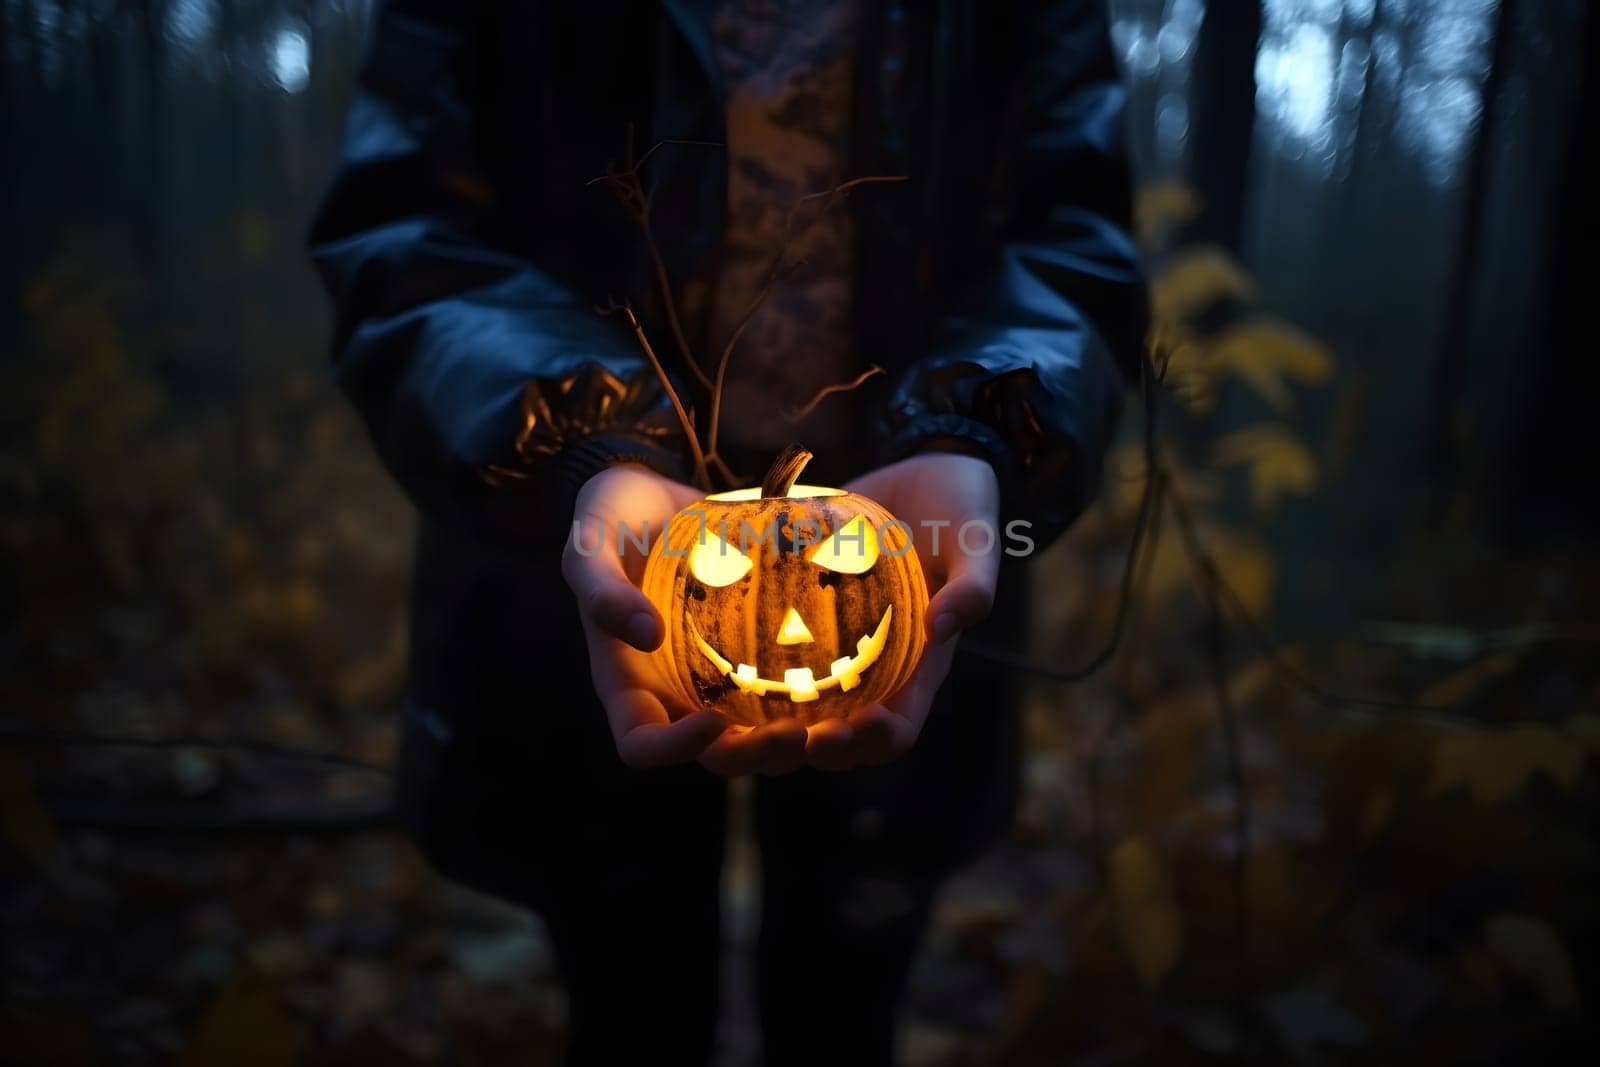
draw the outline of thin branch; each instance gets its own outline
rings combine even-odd
[[[721,412],[721,404],[724,392],[726,372],[733,352],[746,328],[765,301],[778,280],[784,252],[780,251],[774,260],[761,287],[731,334],[719,358],[711,391],[711,403],[708,429],[707,452],[713,456],[717,454]]]
[[[734,473],[719,456],[712,455],[707,457],[708,464],[730,487],[738,487],[741,482],[747,480]]]
[[[666,318],[677,349],[685,365],[702,386],[709,389],[711,381],[692,353],[678,314],[674,293],[664,259],[655,238],[650,220],[650,198],[643,186],[640,173],[645,162],[664,144],[711,145],[715,143],[672,139],[659,141],[635,162],[632,157],[633,128],[630,124],[627,130],[625,163],[622,168],[610,163],[605,174],[591,180],[588,184],[605,183],[612,189],[630,219],[639,227],[649,255]]]
[[[779,280],[795,268],[799,262],[790,262],[788,257],[797,239],[852,189],[864,184],[907,181],[909,177],[902,175],[870,175],[848,180],[831,189],[801,197],[786,213],[783,240],[769,264],[762,284],[725,344],[717,364],[712,390],[706,452],[713,457],[717,455],[722,400],[727,367],[744,332]],[[821,201],[821,206],[815,216],[797,231],[796,224],[800,210],[804,205]]]
[[[697,485],[703,489],[710,489],[706,458],[700,447],[693,422],[680,397],[649,341],[630,305],[613,303],[595,308],[602,315],[623,314],[633,330],[637,340],[668,396],[683,428],[695,465],[694,477]]]
[[[1144,597],[1149,588],[1157,557],[1162,535],[1162,519],[1165,510],[1158,501],[1153,505],[1141,555],[1130,563],[1136,573],[1131,589],[1131,600],[1128,608],[1129,618],[1123,640],[1132,644],[1138,636]],[[1116,684],[1118,691],[1125,694],[1131,692],[1135,663],[1133,657],[1123,657]]]
[[[909,180],[909,175],[867,175],[848,180],[831,189],[803,196],[792,206],[786,219],[786,227],[790,239],[794,237],[793,225],[799,210],[803,205],[820,200],[826,201],[819,212],[819,217],[828,210],[847,193],[858,186],[873,183],[895,183]]]
[[[678,314],[671,284],[664,260],[650,228],[646,222],[644,229],[644,239],[653,267],[670,331],[685,365],[703,388],[711,388],[711,381],[703,369],[692,355]]]
[[[1458,728],[1464,721],[1447,714],[1448,708],[1411,701],[1342,694],[1330,691],[1301,671],[1284,656],[1272,637],[1263,630],[1223,575],[1201,539],[1189,504],[1158,458],[1157,390],[1163,376],[1147,355],[1141,365],[1142,396],[1146,422],[1142,445],[1146,460],[1146,484],[1123,569],[1117,609],[1111,634],[1102,650],[1080,667],[1064,668],[964,637],[958,651],[1047,679],[1070,684],[1084,681],[1110,661],[1122,639],[1135,596],[1136,568],[1147,527],[1164,501],[1170,503],[1184,549],[1204,588],[1213,590],[1218,601],[1245,632],[1254,647],[1279,674],[1328,711],[1367,718],[1361,708],[1415,712],[1424,721],[1443,728]]]
[[[1116,612],[1110,634],[1102,649],[1079,667],[1063,668],[1037,662],[1028,657],[964,638],[959,648],[988,660],[1061,682],[1070,683],[1083,681],[1103,668],[1114,656],[1123,638],[1133,599],[1138,560],[1152,513],[1158,508],[1169,478],[1157,458],[1157,406],[1153,368],[1147,354],[1141,361],[1141,391],[1145,413],[1144,444],[1147,466],[1146,482],[1125,558]]]
[[[653,154],[665,145],[725,148],[725,144],[721,142],[689,139],[667,138],[658,141],[637,160],[633,166],[634,171],[640,170]]]
[[[787,420],[792,423],[798,423],[810,415],[823,400],[834,394],[853,391],[870,379],[885,372],[882,367],[875,364],[849,382],[832,384],[822,388],[808,401],[803,405],[786,413]]]
[[[1262,656],[1270,662],[1278,673],[1327,710],[1344,711],[1362,707],[1428,713],[1425,718],[1438,726],[1458,727],[1460,722],[1442,714],[1449,709],[1437,705],[1394,699],[1340,694],[1327,689],[1309,677],[1286,658],[1273,639],[1262,629],[1236,592],[1226,580],[1201,539],[1189,504],[1174,485],[1169,487],[1167,495],[1187,554],[1199,577],[1216,595]]]
[[[1251,836],[1250,797],[1243,765],[1241,732],[1229,688],[1226,657],[1227,624],[1222,607],[1214,590],[1204,589],[1203,593],[1208,607],[1208,660],[1225,752],[1227,774],[1234,799],[1234,847],[1232,867],[1234,906],[1236,981],[1234,1004],[1237,1050],[1242,1056],[1247,1055],[1251,1044],[1251,1005],[1254,999],[1251,955],[1251,931],[1247,868]]]

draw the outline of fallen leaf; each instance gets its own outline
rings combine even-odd
[[[1600,754],[1600,715],[1592,714],[1577,714],[1566,721],[1566,728],[1577,743],[1591,754]]]
[[[1525,914],[1503,913],[1486,919],[1483,929],[1483,941],[1489,953],[1502,968],[1516,978],[1526,981],[1536,989],[1547,1008],[1558,1011],[1575,1010],[1579,1001],[1573,962],[1561,935],[1545,919]]]
[[[1448,733],[1436,743],[1429,790],[1438,794],[1457,787],[1463,788],[1480,804],[1493,807],[1515,795],[1537,775],[1543,775],[1564,792],[1571,794],[1577,787],[1583,771],[1584,753],[1564,732],[1547,725],[1526,723],[1506,728],[1465,728]]]
[[[212,1067],[217,1064],[227,1064],[231,1067],[291,1067],[298,1062],[301,1038],[297,1021],[281,1001],[276,983],[247,967],[239,971],[221,989],[204,1010],[191,1032],[188,1043],[177,1061],[179,1067]]]
[[[1508,673],[1521,659],[1515,653],[1503,653],[1484,658],[1480,661],[1451,674],[1425,689],[1419,698],[1419,703],[1439,707],[1448,707],[1464,700],[1484,685]]]
[[[1166,868],[1160,856],[1145,838],[1133,837],[1119,843],[1111,856],[1110,883],[1116,923],[1125,950],[1136,973],[1147,986],[1155,986],[1172,969],[1180,955],[1182,939],[1181,921]]]

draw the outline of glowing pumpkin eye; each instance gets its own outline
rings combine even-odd
[[[713,588],[721,588],[732,584],[745,576],[753,567],[752,561],[734,546],[715,534],[708,534],[689,551],[689,565],[693,576],[702,583]]]
[[[810,557],[811,562],[827,570],[847,574],[861,574],[871,569],[877,561],[879,554],[877,531],[867,522],[864,515],[858,515],[839,528],[815,548]]]

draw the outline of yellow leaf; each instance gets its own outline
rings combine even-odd
[[[1540,724],[1520,724],[1501,731],[1503,745],[1509,758],[1527,767],[1529,777],[1540,771],[1564,793],[1571,795],[1576,791],[1583,772],[1584,763],[1583,752],[1561,731],[1551,726]]]
[[[1139,794],[1140,809],[1150,819],[1169,819],[1188,801],[1194,771],[1197,739],[1215,723],[1215,712],[1208,702],[1195,700],[1167,700],[1148,709],[1136,722],[1140,753],[1140,777],[1142,784]]]
[[[1452,732],[1441,739],[1434,749],[1434,767],[1428,789],[1437,794],[1456,787],[1464,788],[1478,803],[1493,807],[1512,797],[1540,773],[1569,795],[1577,789],[1583,768],[1583,752],[1561,731],[1543,724],[1521,724],[1504,729],[1470,728]]]
[[[1252,297],[1255,291],[1252,280],[1229,254],[1220,248],[1201,247],[1176,253],[1153,278],[1151,295],[1153,316],[1158,323],[1170,323],[1186,319],[1220,300],[1229,298],[1242,299]]]
[[[1147,985],[1154,986],[1171,970],[1179,957],[1182,939],[1181,923],[1168,874],[1160,856],[1144,838],[1134,837],[1119,842],[1111,857],[1110,884],[1116,922],[1122,942],[1135,971]]]
[[[1214,528],[1202,528],[1200,535],[1217,568],[1252,618],[1261,619],[1269,615],[1275,581],[1275,562],[1271,552],[1257,541]],[[1179,594],[1195,585],[1194,568],[1178,534],[1164,531],[1153,547],[1154,557],[1149,564],[1149,578],[1143,592],[1144,602],[1153,611],[1160,609]]]
[[[1254,702],[1274,683],[1280,679],[1280,672],[1277,664],[1270,659],[1257,659],[1236,670],[1229,680],[1228,686],[1234,700],[1241,705],[1246,706]]]
[[[1253,503],[1259,511],[1271,510],[1285,493],[1307,495],[1315,488],[1318,478],[1317,464],[1312,454],[1285,424],[1261,423],[1244,428],[1227,435],[1215,443],[1213,461],[1222,466],[1245,465],[1249,468]]]
[[[178,1067],[204,1067],[215,1064],[227,1064],[239,1067],[291,1067],[299,1061],[301,1036],[295,1019],[283,1004],[276,983],[246,967],[226,983],[203,1012],[191,1033],[187,1045],[178,1059]]]
[[[1418,699],[1420,703],[1431,706],[1446,707],[1459,703],[1485,684],[1508,673],[1521,659],[1512,653],[1502,653],[1485,658],[1444,678],[1425,689]]]
[[[1503,913],[1485,920],[1482,939],[1490,955],[1511,975],[1529,983],[1538,991],[1547,1008],[1558,1011],[1572,1010],[1578,1006],[1578,992],[1572,959],[1559,933],[1545,919],[1525,914]]]
[[[1600,754],[1600,715],[1584,713],[1573,716],[1566,722],[1566,728],[1578,744],[1591,753]]]
[[[1285,380],[1308,386],[1323,386],[1331,380],[1335,364],[1331,349],[1320,341],[1278,320],[1259,316],[1230,327],[1210,340],[1203,360],[1218,374],[1233,373],[1279,410],[1287,410],[1294,402]]]
[[[1186,183],[1175,181],[1144,184],[1136,191],[1134,212],[1139,242],[1146,247],[1173,228],[1188,222],[1198,215],[1201,206],[1197,191]]]

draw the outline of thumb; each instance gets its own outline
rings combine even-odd
[[[563,553],[562,574],[574,594],[581,615],[601,631],[644,652],[654,651],[661,643],[665,632],[659,614],[642,592],[629,581],[613,540],[602,522],[587,524],[578,520]]]
[[[963,549],[949,553],[945,558],[947,581],[930,600],[927,615],[930,639],[935,643],[940,643],[985,619],[992,610],[998,576],[998,555],[991,544],[989,550],[981,553],[969,553]]]
[[[930,599],[927,614],[930,640],[935,643],[942,643],[958,633],[984,621],[992,609],[994,598],[994,585],[992,579],[986,582],[981,574],[969,574],[952,579]]]

